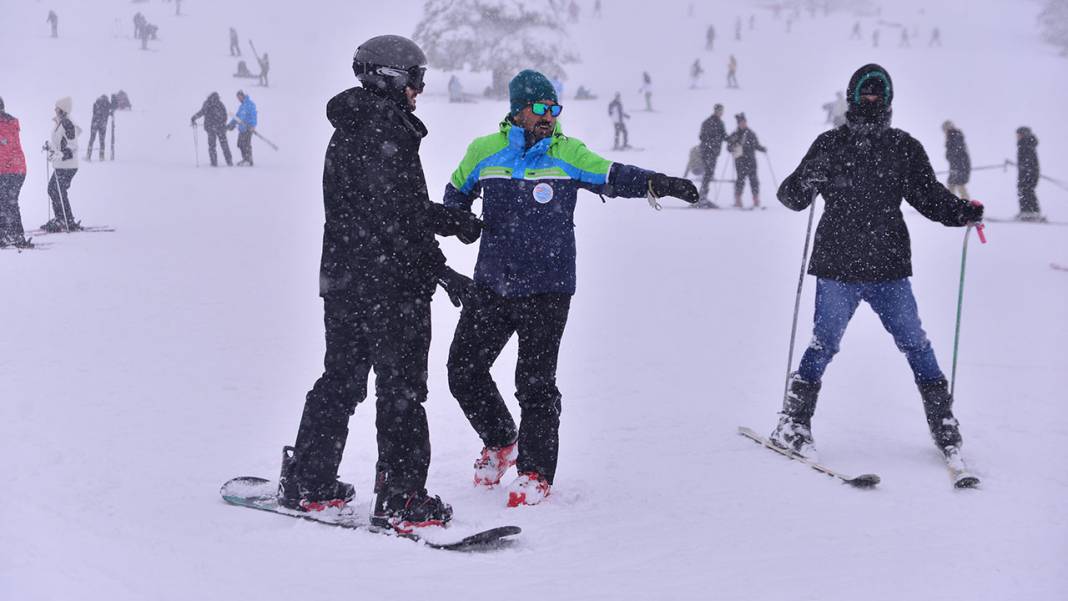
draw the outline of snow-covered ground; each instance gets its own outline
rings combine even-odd
[[[803,16],[790,33],[756,2],[697,2],[692,20],[682,0],[606,2],[603,21],[585,19],[571,31],[585,62],[571,68],[562,126],[611,158],[679,175],[713,102],[747,114],[773,162],[761,162],[767,212],[651,210],[643,200],[583,198],[578,211],[579,281],[561,357],[559,379],[564,398],[560,467],[552,501],[536,508],[506,509],[502,492],[473,490],[470,465],[481,445],[448,392],[444,361],[458,312],[437,295],[428,408],[435,452],[428,487],[455,506],[457,528],[514,523],[525,529],[517,546],[491,554],[449,554],[395,540],[232,508],[218,499],[218,485],[235,474],[277,475],[280,451],[294,436],[305,393],[321,371],[322,317],[317,291],[326,99],[354,83],[349,65],[355,45],[374,34],[412,32],[423,3],[323,0],[304,2],[186,1],[180,19],[169,2],[4,0],[0,97],[22,124],[30,171],[20,201],[28,229],[46,221],[43,143],[57,97],[73,95],[75,121],[87,130],[92,99],[123,88],[135,110],[118,114],[118,161],[82,165],[70,195],[83,224],[114,226],[117,232],[51,236],[48,250],[0,254],[0,452],[5,464],[0,502],[0,599],[275,599],[1061,599],[1068,598],[1068,445],[1067,274],[1049,268],[1051,262],[1068,263],[1068,230],[1061,226],[989,225],[987,246],[970,245],[956,410],[982,490],[954,491],[928,438],[919,398],[904,360],[869,309],[860,310],[826,379],[814,430],[825,462],[849,473],[878,472],[884,481],[875,491],[854,491],[761,449],[734,433],[739,424],[770,431],[779,405],[805,218],[774,203],[773,178],[786,176],[824,125],[821,107],[861,64],[880,61],[895,78],[895,123],[923,141],[937,170],[946,168],[940,123],[951,118],[964,130],[975,165],[1015,159],[1015,127],[1029,124],[1039,137],[1042,166],[1054,178],[1068,173],[1065,60],[1039,41],[1033,2],[887,3],[881,18],[920,29],[910,49],[898,49],[898,30],[883,26],[881,49],[870,48],[871,18],[863,18],[864,41],[848,41],[853,15]],[[921,315],[944,369],[950,366],[962,235],[908,210]],[[277,153],[256,142],[256,169],[227,169],[195,168],[189,117],[213,90],[234,110],[241,85],[260,106],[260,130],[282,147]],[[422,147],[427,179],[436,197],[472,137],[491,132],[506,109],[503,102],[451,105],[444,100],[448,73],[432,73],[418,112],[432,131]],[[369,510],[375,453],[372,406],[358,408],[341,476],[357,485],[359,511]],[[270,89],[233,79],[226,30],[232,24],[272,58]],[[1015,172],[977,171],[969,188],[996,217],[1015,214]],[[613,155],[606,103],[616,90],[623,91],[637,152]],[[1050,219],[1068,222],[1068,193],[1043,181],[1037,192]],[[129,37],[136,9],[160,26],[160,40],[146,53]],[[477,249],[442,240],[449,262],[469,274]],[[511,399],[514,341],[494,369],[506,397]],[[645,113],[637,92],[645,69],[654,77],[656,113]],[[807,278],[799,347],[808,339],[814,282]],[[738,56],[740,91],[723,88],[728,53]],[[689,90],[688,67],[699,56],[707,71],[702,88]],[[733,21],[753,13],[758,27],[733,41]],[[44,17],[51,6],[60,14],[60,40],[49,39]],[[580,83],[601,95],[590,103],[568,98]],[[707,23],[719,30],[716,52],[703,51]],[[933,26],[941,27],[944,48],[926,48]]]

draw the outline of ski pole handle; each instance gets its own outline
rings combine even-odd
[[[987,242],[984,231],[985,226],[982,222],[975,224],[975,228],[978,235],[979,239],[982,244],[986,244]]]

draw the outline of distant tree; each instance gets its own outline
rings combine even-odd
[[[517,0],[428,0],[424,7],[424,16],[417,26],[413,38],[425,51],[432,67],[448,70],[458,70],[466,66],[475,71],[489,71],[492,75],[492,83],[488,91],[492,96],[506,96],[508,80],[524,67],[539,70],[551,78],[564,79],[567,74],[563,65],[579,61],[579,56],[571,47],[561,11],[546,10],[546,4],[539,2],[525,2]]]
[[[1044,8],[1038,17],[1042,28],[1043,37],[1047,42],[1062,47],[1062,54],[1068,54],[1068,0],[1046,0]]]

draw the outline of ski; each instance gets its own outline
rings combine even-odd
[[[758,434],[748,427],[739,426],[738,433],[771,450],[790,459],[800,462],[819,472],[839,480],[856,488],[872,488],[881,482],[880,476],[873,474],[865,474],[854,477],[847,476],[810,460],[799,454],[790,450],[779,447],[766,438]]]
[[[31,234],[35,236],[39,236],[64,233],[76,233],[85,232],[89,233],[100,232],[113,232],[117,230],[109,226],[79,226],[79,228],[68,232],[64,230],[56,231],[53,232],[41,229],[38,229],[27,232],[27,234]]]
[[[979,478],[969,470],[960,453],[959,448],[954,447],[950,447],[942,454],[951,479],[955,488],[959,489],[970,488],[977,488],[981,482]]]
[[[1041,220],[1026,220],[1011,218],[988,217],[984,216],[982,221],[992,223],[1003,223],[1007,224],[1012,223],[1019,224],[1048,225],[1063,226],[1068,225],[1068,222],[1058,221],[1050,221],[1043,217]]]
[[[329,509],[321,512],[302,512],[286,508],[277,503],[277,482],[257,477],[236,477],[223,484],[220,491],[223,500],[232,505],[250,508],[352,530],[359,530],[411,540],[432,549],[468,552],[490,550],[510,546],[514,541],[510,538],[522,532],[518,526],[504,526],[487,529],[458,539],[445,541],[429,540],[435,538],[413,533],[404,533],[376,528],[350,511]]]
[[[1051,263],[1050,266],[1052,269],[1060,271],[1064,271],[1068,272],[1068,265],[1059,264],[1057,263]]]

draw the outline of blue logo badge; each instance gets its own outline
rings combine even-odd
[[[532,193],[534,200],[540,204],[545,204],[551,201],[554,196],[554,189],[547,183],[539,183],[534,188]]]

